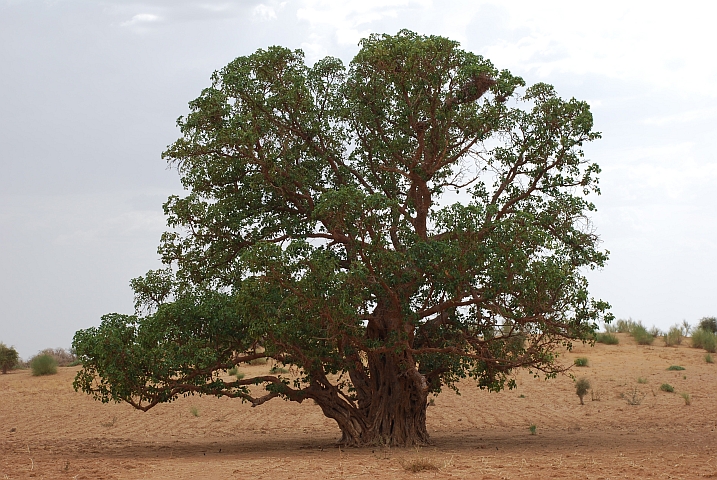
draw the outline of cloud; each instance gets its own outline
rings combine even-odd
[[[152,14],[146,13],[139,13],[141,14],[134,15],[131,20],[119,24],[123,27],[133,26],[143,24],[158,22],[162,20],[160,16]]]

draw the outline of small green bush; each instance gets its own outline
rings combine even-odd
[[[630,333],[635,322],[630,319],[629,320],[619,319],[616,323],[615,327],[614,327],[617,331],[619,333]]]
[[[32,371],[32,376],[38,376],[56,374],[57,372],[57,362],[53,356],[48,354],[39,354],[34,357],[30,362],[30,367]]]
[[[674,371],[680,371],[685,370],[685,368],[681,366],[677,365],[672,365],[668,367],[667,370]]]
[[[584,357],[579,357],[574,360],[574,365],[580,367],[584,367],[588,366],[589,360],[588,362],[588,358]]]
[[[617,336],[608,332],[603,333],[598,333],[596,336],[596,342],[611,345],[615,345],[619,343],[619,340]]]
[[[14,368],[19,362],[19,355],[14,347],[7,347],[4,343],[0,343],[0,368],[3,374],[7,374],[8,370]]]
[[[575,386],[576,384],[576,393],[580,400],[580,404],[583,405],[583,398],[589,390],[591,386],[589,380],[585,378],[580,378],[582,379],[577,380]]]
[[[674,388],[669,384],[668,383],[664,383],[660,386],[660,390],[666,392],[674,392]]]
[[[684,399],[685,405],[691,405],[691,396],[687,393],[680,393],[681,397]]]
[[[190,412],[193,416],[198,417],[199,415],[199,411],[197,407],[195,406],[191,406],[190,408]]]
[[[641,384],[645,384],[647,383],[647,379],[643,378],[644,377],[640,377],[637,379],[637,383]]]
[[[694,348],[702,348],[711,353],[715,353],[717,346],[717,335],[707,330],[699,328],[693,332],[691,342],[691,346]]]
[[[260,358],[254,359],[250,361],[249,360],[249,364],[253,366],[262,365],[266,365],[267,363],[267,359],[266,357],[262,357]]]
[[[531,435],[536,435],[537,431],[537,426],[533,424],[534,425],[530,425],[529,430]]]
[[[634,323],[630,332],[631,335],[639,345],[650,345],[654,342],[654,337],[640,322]]]
[[[705,353],[704,359],[706,363],[714,363],[714,361],[712,357],[708,352],[706,355]]]
[[[717,335],[717,317],[704,317],[699,321],[698,328],[704,330],[710,332]]]
[[[230,375],[233,376],[237,375],[238,371],[238,368],[235,366],[231,368],[226,372]]]
[[[681,344],[682,338],[682,329],[678,326],[671,326],[668,332],[664,334],[663,338],[666,346],[675,346]]]

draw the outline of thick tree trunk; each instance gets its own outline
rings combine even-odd
[[[350,405],[337,395],[333,398],[329,396],[317,400],[325,415],[336,420],[343,435],[338,444],[350,446],[381,445],[402,446],[429,445],[429,437],[426,427],[427,389],[423,378],[415,369],[415,364],[406,368],[405,362],[399,362],[401,356],[390,354],[378,354],[369,359],[370,376],[363,384],[355,385],[359,397],[358,408]]]

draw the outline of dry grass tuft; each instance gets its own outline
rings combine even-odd
[[[441,468],[432,460],[424,457],[425,458],[415,458],[411,460],[405,460],[401,462],[404,469],[405,470],[413,473],[417,473],[423,471],[437,471]]]

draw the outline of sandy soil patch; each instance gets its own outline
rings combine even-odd
[[[256,479],[307,478],[464,478],[468,479],[529,478],[717,478],[717,364],[706,364],[703,350],[663,347],[658,339],[653,346],[636,346],[627,335],[620,334],[620,346],[578,346],[562,358],[570,364],[577,357],[588,357],[590,366],[572,369],[577,377],[588,377],[601,399],[592,402],[589,393],[581,407],[570,377],[539,381],[523,370],[516,375],[518,389],[497,393],[483,392],[466,382],[459,397],[448,391],[438,397],[428,411],[428,428],[435,445],[417,450],[388,448],[338,449],[332,443],[340,436],[335,423],[324,417],[318,407],[307,401],[303,405],[275,400],[255,409],[233,399],[190,396],[143,413],[123,404],[102,404],[72,390],[71,383],[77,368],[61,368],[58,376],[32,377],[29,371],[16,371],[0,377],[0,479],[39,478],[53,479],[228,478]],[[435,468],[414,473],[405,469],[420,460]],[[251,366],[240,370],[250,373],[268,370],[269,366]],[[639,405],[629,405],[623,395],[643,397]],[[674,394],[659,389],[664,382],[674,386]],[[685,371],[668,371],[669,365],[682,365]],[[691,405],[686,405],[681,393],[690,394]]]

